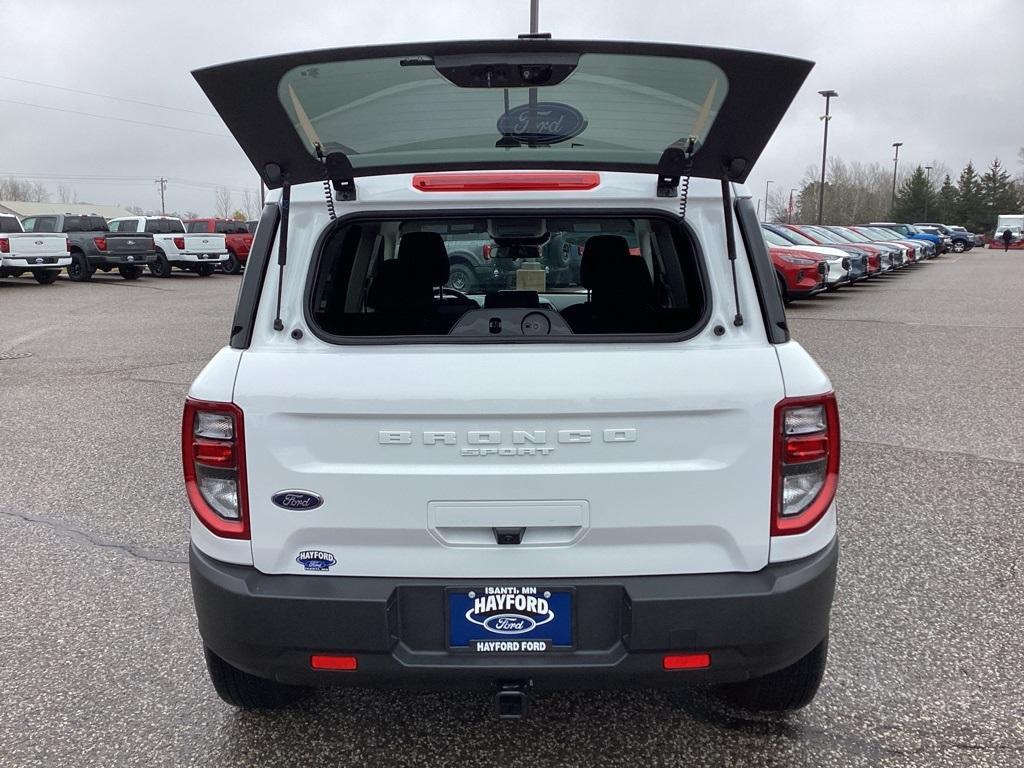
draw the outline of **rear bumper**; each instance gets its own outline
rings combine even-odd
[[[88,263],[92,266],[103,267],[140,266],[151,264],[155,259],[155,251],[147,252],[124,254],[113,254],[91,255],[87,256]]]
[[[28,270],[35,269],[53,269],[65,267],[71,263],[71,259],[70,255],[63,255],[59,256],[17,258],[7,257],[0,259],[0,267],[9,268],[15,268]],[[45,263],[37,263],[35,258],[43,258]]]
[[[201,254],[191,253],[180,253],[172,259],[168,259],[173,263],[188,263],[192,264],[205,263],[210,263],[214,264],[228,261],[228,255],[226,251],[222,253]]]
[[[576,651],[529,655],[480,656],[446,651],[445,587],[481,586],[481,580],[422,580],[327,576],[264,575],[253,568],[216,562],[193,547],[190,553],[191,580],[200,633],[206,646],[232,665],[258,676],[295,684],[416,687],[490,687],[498,680],[530,679],[536,687],[558,688],[667,685],[734,681],[762,675],[793,663],[814,648],[827,634],[838,560],[838,542],[834,539],[825,549],[803,560],[772,565],[756,573],[540,580],[546,587],[574,586]],[[661,657],[670,652],[709,652],[712,665],[704,669],[664,672]],[[353,654],[358,659],[358,670],[341,672],[314,671],[309,664],[311,653]],[[498,580],[495,585],[520,583]]]

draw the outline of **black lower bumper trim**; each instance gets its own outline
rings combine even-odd
[[[522,584],[536,581],[401,579],[332,576],[264,575],[253,568],[227,564],[209,558],[193,546],[189,555],[192,587],[202,640],[217,656],[252,674],[294,684],[417,687],[487,687],[502,679],[528,679],[541,688],[677,685],[683,682],[727,682],[759,676],[791,664],[812,650],[827,634],[838,560],[838,543],[834,541],[821,551],[803,560],[771,565],[756,573],[541,580],[548,587],[572,586],[576,601],[576,650],[564,653],[489,656],[447,652],[445,630],[445,587]],[[661,658],[668,652],[705,652],[711,655],[710,668],[665,673]],[[357,671],[317,672],[309,664],[312,653],[344,653],[358,657]]]

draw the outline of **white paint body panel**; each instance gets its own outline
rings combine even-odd
[[[830,389],[827,378],[798,346],[783,358],[767,340],[749,268],[741,250],[736,269],[744,326],[736,327],[719,183],[695,178],[691,184],[687,221],[701,243],[710,285],[711,320],[697,336],[685,342],[548,345],[331,345],[315,337],[306,324],[301,306],[312,252],[328,221],[319,184],[293,189],[288,264],[282,289],[283,332],[272,331],[279,270],[268,269],[249,350],[222,350],[193,386],[192,397],[233,400],[244,410],[253,565],[264,573],[306,573],[294,558],[301,549],[329,550],[338,564],[318,577],[337,575],[498,579],[758,571],[770,562],[769,518],[774,405],[784,396],[783,361],[801,385],[819,381],[818,393]],[[644,175],[602,172],[602,185],[587,193],[424,193],[412,189],[409,175],[359,178],[357,201],[337,204],[338,214],[398,210],[595,209],[678,210],[678,199],[655,197],[655,179]],[[500,547],[479,532],[499,520],[547,528],[531,543],[529,530],[521,545]],[[286,510],[271,504],[271,495],[285,489],[300,489],[321,495],[325,503],[315,510]],[[513,433],[525,432],[551,452],[522,455]],[[232,393],[226,382],[233,358],[238,366]],[[463,449],[496,448],[484,455],[463,455]],[[216,557],[208,542],[194,535],[196,545]]]

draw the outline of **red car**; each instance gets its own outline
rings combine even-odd
[[[769,253],[775,269],[780,290],[786,303],[796,299],[810,297],[826,289],[825,276],[828,270],[826,259],[818,254],[796,248],[769,245]]]
[[[245,265],[251,246],[253,234],[249,232],[246,222],[219,218],[199,218],[185,220],[187,232],[192,233],[221,233],[225,235],[228,252],[228,260],[222,266],[223,271],[230,274],[238,274]]]
[[[786,226],[802,234],[822,246],[838,248],[854,254],[864,254],[864,271],[855,277],[854,280],[880,274],[882,270],[882,248],[864,243],[850,243],[824,227],[813,225],[798,225],[794,224]]]

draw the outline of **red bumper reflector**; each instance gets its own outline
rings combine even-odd
[[[418,174],[413,177],[412,185],[415,189],[426,192],[475,192],[498,191],[557,191],[590,190],[600,185],[600,174],[596,172],[519,172],[499,173],[467,172],[460,173]]]
[[[315,654],[311,656],[311,665],[313,669],[333,671],[349,671],[356,670],[358,666],[357,658],[353,656],[345,656],[329,654]]]
[[[690,653],[686,654],[672,654],[664,656],[663,661],[663,669],[668,670],[701,669],[710,667],[710,654],[706,653]]]

